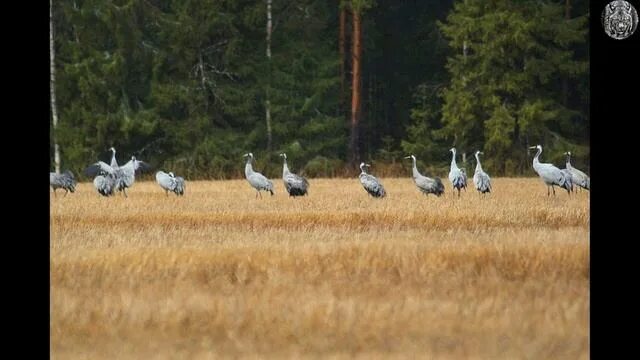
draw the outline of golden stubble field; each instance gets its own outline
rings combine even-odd
[[[570,197],[558,189],[556,198],[546,196],[546,188],[539,179],[493,178],[494,193],[482,199],[471,189],[457,199],[445,177],[446,194],[441,198],[419,194],[410,178],[382,178],[388,197],[374,200],[362,189],[358,179],[311,179],[310,197],[288,198],[280,179],[274,179],[277,195],[254,199],[255,192],[245,180],[188,182],[185,197],[168,196],[154,182],[136,182],[126,199],[119,195],[109,198],[100,197],[89,183],[80,183],[75,194],[50,196],[51,356],[55,359],[368,358],[489,359],[588,359],[589,353],[589,200],[587,191]]]

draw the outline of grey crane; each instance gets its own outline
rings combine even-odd
[[[283,169],[283,180],[285,188],[289,195],[294,197],[299,196],[308,195],[309,184],[306,178],[290,172],[287,163],[287,158],[286,153],[281,153],[280,156],[284,158]]]
[[[555,186],[558,186],[567,190],[567,191],[570,196],[571,183],[569,177],[557,167],[549,163],[539,163],[539,157],[542,152],[542,145],[531,146],[530,149],[537,149],[537,152],[533,160],[533,168],[547,186],[548,196],[550,195],[549,188],[550,186],[555,197]]]
[[[99,194],[106,197],[114,195],[117,181],[116,178],[117,177],[116,172],[120,173],[117,169],[119,168],[115,157],[116,151],[114,147],[107,149],[112,151],[112,156],[110,166],[114,171],[113,173],[110,173],[101,169],[99,170],[98,175],[94,177],[93,183],[94,187]]]
[[[99,194],[106,197],[111,196],[115,194],[116,180],[114,175],[102,172],[94,178],[93,183],[95,188]]]
[[[371,175],[366,172],[365,167],[369,167],[372,166],[363,162],[360,165],[361,172],[359,176],[360,181],[367,193],[373,197],[378,198],[382,198],[386,196],[385,190],[381,182],[375,177]]]
[[[450,171],[448,176],[454,188],[458,190],[458,197],[460,197],[460,189],[465,188],[465,192],[467,185],[467,180],[466,171],[461,171],[458,167],[456,163],[456,149],[454,148],[449,149],[452,153],[452,159],[450,167]]]
[[[254,158],[253,153],[247,153],[242,156],[247,158],[245,169],[245,177],[252,187],[256,189],[256,199],[258,195],[262,198],[260,191],[262,190],[270,192],[272,196],[274,195],[273,188],[273,183],[262,174],[254,171],[252,167],[252,162]]]
[[[483,171],[479,157],[480,154],[484,155],[484,153],[476,150],[475,156],[477,163],[474,174],[473,179],[474,184],[479,194],[491,193],[491,183],[489,175]]]
[[[74,193],[75,189],[76,181],[72,172],[68,170],[60,174],[54,172],[50,172],[50,185],[52,188],[55,196],[57,196],[56,191],[57,189],[61,188],[65,190],[65,198],[68,192]]]
[[[414,155],[410,155],[404,158],[407,159],[412,159],[413,166],[412,170],[413,176],[414,181],[419,190],[426,195],[433,194],[439,197],[444,193],[444,186],[440,178],[436,177],[432,178],[427,177],[419,173],[416,164],[416,158]]]
[[[167,196],[169,191],[173,191],[176,195],[180,196],[184,195],[185,185],[185,180],[181,177],[176,177],[172,172],[166,173],[163,171],[158,171],[155,176],[157,182],[163,190],[164,189]]]
[[[566,161],[566,169],[571,175],[571,179],[573,184],[577,185],[579,188],[583,188],[590,191],[590,179],[588,175],[581,171],[573,167],[570,162],[571,152],[565,152],[564,154],[567,156]]]
[[[134,155],[125,165],[115,168],[101,161],[99,161],[89,166],[85,171],[86,174],[90,176],[94,176],[100,173],[110,175],[115,182],[115,190],[123,192],[124,196],[127,197],[126,188],[130,188],[134,184],[136,172],[145,171],[151,169],[150,165],[143,161],[137,160]]]

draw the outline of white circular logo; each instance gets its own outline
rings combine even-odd
[[[606,5],[602,13],[602,22],[605,32],[612,38],[619,40],[625,39],[634,33],[638,24],[638,15],[636,9],[628,1],[613,1]]]

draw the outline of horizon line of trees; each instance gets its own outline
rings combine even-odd
[[[409,154],[415,154],[420,168],[435,176],[446,176],[451,158],[449,147],[458,148],[458,161],[471,174],[475,163],[472,152],[484,150],[483,167],[493,176],[532,176],[530,145],[543,145],[542,161],[564,165],[564,151],[572,151],[572,164],[589,172],[589,76],[588,1],[518,0],[444,0],[435,2],[379,0],[298,1],[274,0],[50,0],[51,106],[51,168],[81,174],[85,167],[99,160],[108,161],[110,146],[116,147],[119,162],[135,156],[163,169],[194,179],[243,177],[243,153],[254,152],[258,167],[267,177],[280,175],[282,163],[277,154],[286,152],[293,169],[312,177],[353,176],[362,160],[375,165],[372,171],[383,176],[404,175],[411,163],[402,159]]]

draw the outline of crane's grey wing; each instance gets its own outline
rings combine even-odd
[[[360,179],[361,183],[367,192],[373,196],[378,197],[385,197],[386,193],[382,184],[378,180],[378,179],[371,175],[367,174],[361,174]]]
[[[548,185],[559,185],[563,178],[564,177],[559,169],[551,164],[542,163],[538,165],[536,171],[544,182]]]
[[[308,185],[308,181],[304,178],[295,174],[291,173],[286,176],[285,175],[284,179],[285,186],[290,195],[304,195],[307,191]]]
[[[54,172],[50,172],[50,186],[51,186],[55,189],[61,188],[64,187],[64,181],[63,176]]]
[[[477,190],[483,193],[491,192],[491,190],[490,177],[484,172],[476,172],[473,179]]]
[[[460,189],[461,188],[466,187],[466,177],[459,169],[455,169],[450,171],[449,175],[449,179],[451,182],[454,188]]]
[[[583,172],[575,168],[573,168],[569,171],[572,175],[572,182],[576,185],[580,186],[588,190],[589,188],[589,177]]]
[[[136,162],[137,166],[136,169],[135,169],[137,173],[144,172],[146,172],[152,170],[152,166],[146,162],[142,161],[138,161]]]
[[[64,184],[64,188],[68,190],[73,193],[75,190],[76,181],[74,176],[72,172],[68,170],[61,174],[61,176]]]
[[[562,178],[559,183],[560,186],[568,190],[573,190],[573,188],[572,175],[570,171],[566,169],[562,169],[561,171],[562,175]]]
[[[173,191],[174,191],[176,184],[176,180],[167,174],[162,171],[160,171],[156,173],[156,180],[160,187],[166,190]]]
[[[69,170],[67,170],[61,174],[63,175],[70,179],[75,180],[74,174]]]
[[[114,188],[114,181],[113,176],[109,175],[99,175],[95,177],[93,182],[94,186],[98,193],[104,196],[109,196],[113,194]]]
[[[176,185],[174,191],[177,195],[184,195],[185,189],[185,182],[184,178],[180,177],[176,177],[174,178]]]
[[[85,170],[85,175],[93,177],[101,173],[109,174],[113,174],[115,170],[114,168],[102,161],[99,161],[95,163],[88,166]]]
[[[249,176],[248,180],[252,186],[258,190],[274,191],[273,190],[273,183],[260,173],[255,172]]]
[[[421,175],[414,178],[414,181],[419,190],[426,194],[430,193],[434,194],[438,196],[444,192],[444,186],[439,178],[432,179],[425,176]]]
[[[441,195],[444,193],[445,189],[445,188],[440,178],[436,177],[437,178],[434,178],[436,193],[436,195],[440,196]]]

